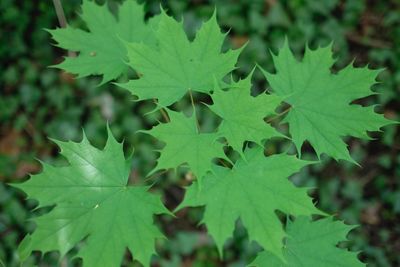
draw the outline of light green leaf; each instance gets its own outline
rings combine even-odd
[[[31,254],[32,251],[31,246],[31,238],[30,234],[27,234],[19,244],[17,250],[18,259],[20,262],[24,262],[28,259]]]
[[[283,251],[285,262],[283,262],[274,255],[267,251],[261,252],[250,266],[265,267],[289,267],[308,266],[331,267],[360,267],[366,265],[358,260],[356,252],[352,252],[337,247],[337,243],[346,240],[347,233],[355,227],[347,225],[340,221],[334,221],[332,217],[313,221],[309,217],[301,216],[293,221],[289,221],[287,227],[287,236]]]
[[[261,94],[256,97],[251,96],[251,74],[246,79],[234,82],[230,85],[228,90],[224,91],[221,88],[217,87],[212,95],[213,105],[208,107],[223,119],[218,129],[218,133],[227,139],[229,145],[243,156],[243,145],[245,141],[251,141],[256,143],[262,145],[262,141],[274,137],[283,136],[264,121],[264,117],[275,114],[275,110],[281,102],[283,98],[273,95]]]
[[[33,219],[37,226],[36,230],[29,236],[29,244],[23,242],[22,256],[26,257],[28,247],[30,251],[40,250],[44,253],[49,251],[58,250],[63,256],[82,240],[83,244],[77,256],[82,258],[84,266],[120,266],[122,259],[127,246],[134,258],[149,267],[151,255],[155,253],[154,244],[156,238],[163,238],[162,234],[153,223],[153,214],[170,213],[163,205],[159,197],[148,192],[148,187],[127,185],[130,169],[130,159],[126,160],[124,156],[122,144],[118,143],[109,132],[109,138],[103,150],[98,150],[90,144],[86,137],[79,143],[56,141],[61,149],[61,153],[69,162],[68,166],[56,167],[43,163],[43,172],[33,176],[26,182],[14,185],[27,193],[29,198],[36,199],[39,203],[39,208],[56,205],[49,213]]]
[[[217,23],[215,13],[208,22],[204,23],[198,32],[193,42],[189,41],[183,27],[183,22],[178,22],[167,15],[163,10],[156,35],[159,44],[158,49],[145,44],[127,44],[128,54],[130,65],[141,75],[140,79],[132,80],[125,84],[120,84],[120,86],[127,89],[139,97],[139,100],[152,99],[157,99],[160,106],[165,107],[179,100],[190,90],[206,93],[212,91],[214,83],[214,77],[219,81],[227,74],[234,69],[241,49],[221,53],[221,49],[225,36],[221,31]]]
[[[103,83],[119,77],[123,73],[127,70],[127,51],[122,41],[133,42],[142,42],[153,46],[156,42],[153,30],[157,23],[157,18],[150,19],[147,25],[144,20],[145,14],[142,5],[137,4],[135,0],[126,0],[120,7],[118,11],[118,19],[109,11],[106,5],[100,6],[93,2],[84,0],[82,6],[82,12],[81,17],[88,27],[89,31],[68,27],[49,31],[59,47],[69,50],[79,52],[78,57],[67,57],[58,67],[70,73],[76,74],[80,77],[92,75],[103,75]]]
[[[270,250],[276,255],[282,257],[282,242],[285,235],[280,221],[274,211],[279,210],[287,214],[300,215],[323,214],[313,204],[307,193],[308,188],[296,188],[287,178],[309,163],[298,159],[296,157],[283,154],[265,157],[261,146],[245,150],[245,158],[238,161],[232,169],[215,166],[213,172],[203,178],[203,186],[200,191],[196,181],[187,190],[184,200],[178,209],[190,206],[206,206],[203,220],[210,234],[214,239],[220,252],[225,242],[233,233],[235,223],[240,217],[249,234],[249,239],[256,241],[266,249]]]
[[[331,46],[311,50],[307,47],[304,57],[301,62],[295,59],[286,40],[278,55],[273,55],[274,62],[277,74],[264,73],[274,92],[280,96],[288,96],[285,101],[291,105],[291,109],[284,121],[289,123],[290,133],[298,151],[301,153],[301,148],[304,141],[308,140],[315,150],[318,156],[324,153],[337,160],[342,159],[353,162],[346,145],[341,137],[347,136],[368,139],[367,131],[378,131],[381,127],[391,123],[381,115],[374,112],[374,106],[365,107],[355,104],[351,104],[354,100],[374,94],[370,88],[375,82],[376,77],[381,70],[372,70],[367,67],[357,68],[349,65],[337,73],[332,73],[331,68],[335,62],[332,56]]]
[[[150,130],[145,132],[152,135],[166,144],[164,148],[160,151],[161,155],[153,172],[164,169],[176,168],[182,164],[187,163],[190,169],[196,177],[197,179],[201,179],[207,172],[211,170],[212,162],[213,158],[226,158],[223,149],[223,144],[217,142],[218,135],[215,133],[199,133],[195,116],[187,117],[184,114],[169,110],[168,112],[170,120],[170,123],[162,123]]]

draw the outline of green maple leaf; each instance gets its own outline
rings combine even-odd
[[[156,238],[163,238],[162,234],[153,223],[153,214],[170,213],[163,205],[159,197],[148,192],[149,187],[141,186],[127,186],[130,169],[130,159],[125,159],[122,145],[115,140],[110,131],[108,140],[103,150],[98,150],[90,144],[86,137],[79,143],[55,141],[61,149],[61,153],[69,162],[68,166],[56,167],[43,163],[43,172],[34,176],[23,184],[13,184],[27,193],[29,198],[36,199],[39,203],[39,208],[55,205],[49,213],[33,219],[37,226],[36,230],[25,238],[21,252],[25,256],[36,250],[44,252],[56,250],[63,256],[76,245],[84,240],[83,244],[76,257],[82,257],[84,266],[120,266],[127,246],[134,258],[148,267],[151,255],[155,253],[154,244]]]
[[[184,200],[177,209],[190,206],[205,206],[205,212],[202,222],[206,224],[208,231],[215,241],[220,252],[222,251],[223,245],[228,237],[232,236],[236,220],[241,219],[249,234],[249,239],[256,241],[266,249],[270,250],[276,255],[282,257],[282,241],[285,235],[280,221],[274,211],[279,210],[288,214],[301,215],[322,214],[315,206],[307,195],[308,188],[296,188],[287,178],[309,163],[283,153],[265,158],[262,147],[257,147],[245,150],[244,159],[238,160],[232,169],[215,166],[213,172],[203,178],[203,185],[200,192],[198,184],[195,182],[187,189]]]
[[[145,14],[142,6],[131,0],[125,1],[120,7],[118,13],[118,21],[105,5],[99,6],[93,2],[84,0],[82,6],[82,12],[81,16],[88,28],[90,32],[69,27],[49,31],[59,47],[69,50],[79,52],[78,57],[67,57],[58,67],[70,73],[76,74],[80,77],[92,75],[103,75],[103,83],[116,78],[126,71],[128,67],[126,61],[128,60],[126,48],[121,39],[128,42],[143,42],[153,46],[156,42],[153,30],[157,22],[156,18],[150,20],[148,24],[145,23],[144,18]]]
[[[235,82],[230,85],[228,90],[224,91],[218,87],[214,91],[212,95],[213,105],[208,107],[223,119],[218,129],[218,133],[222,136],[226,138],[230,146],[237,151],[243,156],[243,145],[245,141],[252,141],[258,144],[262,145],[262,141],[268,139],[282,135],[264,121],[264,117],[275,114],[275,110],[281,102],[283,98],[273,95],[261,94],[256,97],[251,96],[250,92],[251,86],[251,74],[246,79]]]
[[[283,251],[285,262],[283,262],[274,255],[266,251],[260,253],[255,260],[250,266],[269,267],[290,267],[307,266],[336,267],[340,266],[349,267],[366,266],[358,260],[356,252],[351,252],[337,247],[338,243],[346,239],[347,233],[355,227],[347,225],[339,221],[333,221],[332,217],[313,221],[308,217],[300,216],[293,222],[288,220],[287,231],[287,237]]]
[[[291,105],[291,109],[284,121],[289,123],[290,133],[298,151],[301,153],[301,148],[304,141],[308,140],[315,150],[318,156],[324,153],[337,160],[342,159],[353,162],[346,145],[341,137],[348,136],[369,139],[367,131],[378,131],[381,127],[391,123],[381,115],[374,112],[374,106],[363,107],[350,102],[373,94],[370,88],[375,82],[376,77],[380,71],[363,68],[355,68],[351,64],[337,73],[332,73],[330,69],[335,62],[332,56],[331,46],[310,50],[307,46],[303,61],[298,61],[291,52],[287,40],[277,55],[273,55],[274,62],[277,74],[264,73],[274,92],[280,96],[288,96],[285,101]]]
[[[208,22],[203,25],[197,33],[193,42],[189,41],[183,27],[183,22],[178,22],[162,11],[160,20],[156,34],[159,44],[158,48],[136,43],[131,44],[127,44],[128,54],[131,67],[141,74],[140,79],[132,80],[125,84],[120,84],[120,86],[129,90],[141,100],[157,98],[160,106],[165,107],[181,99],[187,92],[191,90],[204,93],[210,92],[213,88],[214,82],[214,77],[218,82],[227,74],[234,69],[241,49],[231,50],[221,54],[221,49],[225,36],[221,31],[217,23],[215,13]]]
[[[161,154],[156,166],[152,173],[164,169],[176,168],[182,164],[187,163],[190,169],[197,178],[197,179],[201,179],[207,172],[211,170],[212,162],[213,158],[226,158],[223,149],[223,144],[216,141],[219,136],[215,133],[199,133],[195,116],[187,117],[182,113],[169,110],[168,112],[170,120],[170,123],[162,123],[148,131],[142,131],[151,135],[165,143],[165,147],[160,152]]]

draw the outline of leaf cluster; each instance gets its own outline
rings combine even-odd
[[[330,70],[334,63],[331,46],[307,50],[301,60],[295,59],[287,40],[277,55],[273,55],[276,72],[270,73],[261,68],[271,89],[256,96],[251,95],[251,74],[238,81],[227,78],[235,69],[243,48],[226,51],[222,49],[226,36],[218,25],[216,12],[201,26],[193,40],[188,39],[182,23],[167,15],[165,11],[144,23],[144,9],[133,1],[126,1],[120,6],[117,19],[103,6],[84,0],[82,16],[90,31],[70,28],[49,31],[60,47],[79,52],[78,58],[68,58],[57,67],[82,76],[101,74],[104,82],[117,78],[128,65],[137,73],[137,78],[119,86],[127,90],[137,97],[137,101],[156,101],[157,109],[167,114],[168,120],[142,132],[153,136],[165,144],[152,174],[157,171],[187,167],[197,179],[186,190],[185,198],[178,208],[205,206],[203,222],[221,254],[226,240],[232,235],[236,221],[240,219],[247,230],[251,241],[255,241],[265,249],[252,264],[259,266],[312,266],[318,262],[320,266],[340,266],[336,257],[340,257],[346,266],[362,266],[355,254],[335,247],[352,228],[339,221],[328,218],[312,221],[312,215],[327,216],[317,208],[306,192],[310,189],[296,187],[288,178],[306,165],[317,163],[300,159],[303,142],[308,141],[319,159],[321,154],[355,163],[343,139],[347,136],[368,139],[368,131],[375,131],[392,122],[375,112],[373,106],[363,107],[352,102],[372,94],[371,88],[379,71],[350,65],[335,74]],[[43,171],[18,187],[39,202],[39,207],[54,206],[48,214],[35,218],[37,229],[25,239],[20,248],[21,258],[34,250],[46,251],[59,250],[63,256],[80,242],[85,241],[77,256],[83,259],[84,266],[119,266],[127,246],[134,258],[147,266],[154,251],[154,240],[164,236],[154,225],[153,214],[170,214],[159,198],[148,192],[149,187],[127,185],[131,162],[124,158],[122,146],[110,134],[107,143],[102,151],[92,147],[85,137],[80,143],[58,143],[62,154],[70,164],[65,167],[54,167],[43,163]],[[222,121],[213,132],[203,132],[198,122],[193,92],[209,95],[212,102],[205,105]],[[265,156],[264,147],[273,137],[291,140],[298,151],[297,155],[280,154]],[[179,111],[175,111],[170,107],[187,95],[193,100],[193,113],[190,117]],[[289,127],[289,137],[282,133],[271,123],[270,116]],[[295,217],[284,229],[276,211]],[[288,111],[277,114],[282,105],[289,105]],[[236,161],[232,156],[233,152],[240,155]]]

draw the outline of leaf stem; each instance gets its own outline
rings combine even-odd
[[[167,123],[171,122],[170,121],[170,119],[167,113],[164,108],[161,108],[160,111],[162,116]],[[157,99],[154,98],[153,101],[157,106]]]
[[[168,123],[170,122],[170,119],[168,115],[164,109],[165,108],[161,108],[160,111],[165,121]]]
[[[61,2],[61,0],[53,0],[53,2],[57,17],[61,28],[65,28],[67,27],[67,23],[65,15]],[[68,56],[71,57],[76,57],[76,53],[73,51],[68,51]]]
[[[225,163],[226,162],[221,159],[218,159],[219,163],[221,163],[224,167],[229,168],[229,166]]]
[[[191,104],[193,109],[193,113],[196,119],[196,123],[198,132],[200,132],[200,126],[197,116],[197,114],[196,110],[193,96],[191,88],[189,91],[190,101],[191,99]]]
[[[168,172],[168,170],[164,170],[164,171],[156,173],[148,177],[143,180],[144,183],[152,179],[154,179],[159,177]]]
[[[291,106],[289,107],[282,112],[277,114],[273,117],[267,120],[266,122],[269,123],[280,117],[284,115],[290,111],[292,107]]]

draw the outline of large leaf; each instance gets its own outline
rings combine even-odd
[[[124,156],[122,145],[115,140],[110,132],[106,147],[101,151],[92,146],[84,136],[81,143],[65,142],[57,142],[61,149],[61,153],[69,162],[68,166],[56,167],[43,163],[43,172],[32,177],[24,183],[14,185],[27,193],[29,198],[36,199],[39,203],[39,208],[55,205],[49,213],[33,219],[37,226],[35,231],[26,238],[27,242],[23,242],[23,254],[36,250],[44,252],[59,250],[62,256],[83,240],[84,243],[77,256],[82,258],[84,266],[120,266],[127,246],[134,258],[148,267],[151,255],[155,253],[154,246],[155,239],[164,237],[154,224],[153,219],[154,214],[169,213],[158,197],[148,192],[148,187],[127,185],[130,169],[130,159],[126,160]]]
[[[270,250],[276,255],[282,257],[281,245],[285,235],[280,221],[274,211],[280,210],[285,213],[295,215],[322,214],[313,204],[307,193],[308,188],[296,188],[287,177],[298,171],[309,162],[300,160],[293,156],[282,154],[265,157],[261,147],[256,147],[245,151],[244,158],[239,160],[232,169],[215,166],[213,172],[203,178],[203,186],[200,191],[196,181],[187,190],[184,200],[178,209],[190,206],[206,206],[203,220],[210,234],[214,239],[220,251],[222,251],[223,245],[228,237],[232,236],[235,223],[240,217],[248,232],[250,240],[255,240],[266,249]]]
[[[229,89],[225,91],[218,87],[214,91],[212,95],[213,105],[209,106],[211,110],[223,119],[218,129],[218,133],[227,139],[229,145],[238,152],[243,155],[243,145],[245,141],[251,141],[261,145],[263,140],[265,140],[282,135],[264,121],[265,117],[275,114],[275,110],[282,100],[282,98],[274,95],[270,95],[263,93],[255,97],[251,96],[251,74],[246,79],[235,82],[229,85]]]
[[[82,6],[82,12],[81,17],[86,24],[89,31],[68,27],[49,31],[59,47],[70,50],[79,52],[78,57],[67,57],[58,67],[70,73],[76,74],[80,77],[91,75],[103,75],[103,83],[116,78],[126,71],[127,67],[127,51],[122,41],[133,42],[142,42],[153,46],[156,42],[153,29],[157,23],[157,19],[152,18],[147,25],[144,20],[145,13],[142,5],[137,4],[135,0],[127,0],[119,7],[117,20],[105,5],[99,7],[96,3],[84,0]]]
[[[280,96],[288,96],[285,101],[291,105],[291,109],[284,121],[289,122],[290,133],[300,154],[303,141],[308,140],[315,150],[319,157],[323,152],[336,159],[342,159],[353,162],[345,143],[341,137],[348,136],[369,139],[367,131],[378,131],[381,127],[391,122],[381,115],[374,112],[374,106],[365,107],[351,103],[355,100],[373,94],[370,88],[374,83],[379,70],[373,70],[366,68],[355,68],[351,64],[337,73],[332,73],[331,68],[335,62],[332,56],[331,46],[310,50],[307,46],[303,61],[298,61],[291,52],[287,40],[277,55],[273,55],[276,71],[276,75],[264,72],[274,92]]]
[[[136,71],[140,73],[140,79],[132,80],[125,84],[120,85],[139,97],[139,100],[158,98],[159,105],[165,107],[179,100],[190,90],[206,93],[213,89],[214,79],[220,81],[223,77],[234,69],[241,49],[220,53],[225,36],[221,31],[217,23],[215,13],[208,22],[203,25],[197,33],[196,37],[193,42],[189,41],[183,28],[183,23],[178,22],[164,12],[162,12],[156,35],[159,44],[158,49],[145,44],[127,44],[130,64]]]
[[[197,178],[200,179],[209,171],[211,171],[212,161],[215,158],[226,158],[223,149],[223,144],[217,142],[218,136],[216,133],[199,133],[195,116],[187,117],[182,113],[169,110],[168,112],[170,120],[170,123],[162,123],[148,131],[143,131],[152,135],[166,144],[164,148],[160,151],[161,155],[153,172],[163,169],[176,168],[182,164],[187,163],[190,169]]]
[[[289,220],[287,227],[287,236],[285,244],[283,248],[285,262],[282,261],[274,255],[266,251],[260,253],[255,260],[250,266],[265,267],[289,267],[308,266],[331,267],[360,267],[365,265],[358,260],[356,252],[351,252],[337,247],[338,243],[345,240],[348,232],[354,228],[339,221],[333,221],[333,218],[327,218],[313,221],[308,217],[300,216],[293,222]]]

